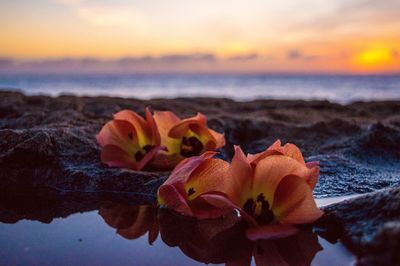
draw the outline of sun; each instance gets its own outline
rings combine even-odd
[[[366,49],[357,54],[355,58],[355,63],[361,67],[368,68],[379,68],[383,66],[388,65],[393,61],[393,52],[389,49],[385,47],[371,47],[373,48]]]

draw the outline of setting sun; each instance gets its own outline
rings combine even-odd
[[[385,47],[373,47],[375,48],[366,49],[356,56],[356,63],[362,67],[369,68],[374,68],[383,67],[392,63],[393,59],[393,51]]]

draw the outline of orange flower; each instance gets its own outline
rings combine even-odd
[[[255,240],[261,238],[273,238],[287,236],[292,234],[297,231],[292,225],[308,223],[313,222],[323,214],[317,207],[313,197],[313,191],[319,175],[319,167],[317,162],[305,163],[300,150],[294,144],[287,144],[282,147],[279,140],[269,148],[264,152],[254,155],[245,156],[239,147],[235,146],[235,154],[230,167],[231,182],[229,182],[230,186],[226,187],[223,192],[227,194],[234,204],[240,208],[245,219],[249,220],[255,226],[247,229],[247,235],[250,239]]]
[[[98,143],[102,146],[101,157],[101,161],[111,167],[123,167],[135,170],[141,170],[155,155],[161,148],[160,145],[160,137],[156,127],[155,122],[149,110],[146,107],[146,120],[134,112],[127,110],[120,111],[114,115],[114,119],[103,126],[100,132],[96,137]]]
[[[229,163],[219,159],[212,158],[216,152],[206,152],[199,156],[195,156],[184,160],[178,164],[164,184],[159,188],[157,197],[159,205],[170,208],[183,215],[190,216],[194,216],[200,219],[221,217],[220,216],[234,209],[232,204],[226,196],[221,192],[223,188],[229,180],[228,176]]]
[[[199,113],[196,116],[182,120],[170,111],[156,111],[154,114],[154,119],[161,137],[161,145],[167,149],[159,151],[156,157],[152,162],[152,164],[155,168],[162,169],[172,169],[182,160],[189,157],[200,155],[207,151],[213,151],[225,145],[225,139],[223,135],[207,127],[207,119],[203,114]]]

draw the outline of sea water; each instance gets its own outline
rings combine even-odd
[[[400,75],[283,75],[271,74],[255,75],[219,74],[212,75],[198,74],[164,75],[158,74],[132,75],[44,75],[21,74],[17,75],[0,75],[0,90],[19,90],[29,95],[42,94],[54,96],[65,94],[96,96],[102,95],[107,96],[130,97],[142,99],[188,97],[223,97],[242,101],[260,99],[283,99],[326,100],[344,104],[356,101],[387,100],[400,100]]]

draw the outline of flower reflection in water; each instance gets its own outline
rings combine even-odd
[[[313,233],[310,226],[300,228],[297,234],[282,239],[250,241],[245,235],[246,225],[235,212],[216,219],[198,220],[194,218],[180,215],[167,209],[160,209],[149,205],[133,206],[116,204],[99,209],[99,213],[107,224],[116,229],[118,234],[127,239],[136,239],[148,232],[150,245],[155,241],[159,233],[163,242],[172,247],[178,246],[185,255],[200,262],[207,263],[226,263],[226,265],[250,265],[253,257],[256,265],[310,265],[316,253],[323,249],[318,242],[317,234]]]
[[[157,217],[157,208],[153,206],[149,205],[131,205],[115,204],[107,207],[103,207],[99,210],[99,214],[104,220],[108,225],[116,229],[118,234],[127,239],[136,239],[142,236],[148,232],[148,237],[149,244],[152,244],[157,238],[159,231],[159,225]]]

